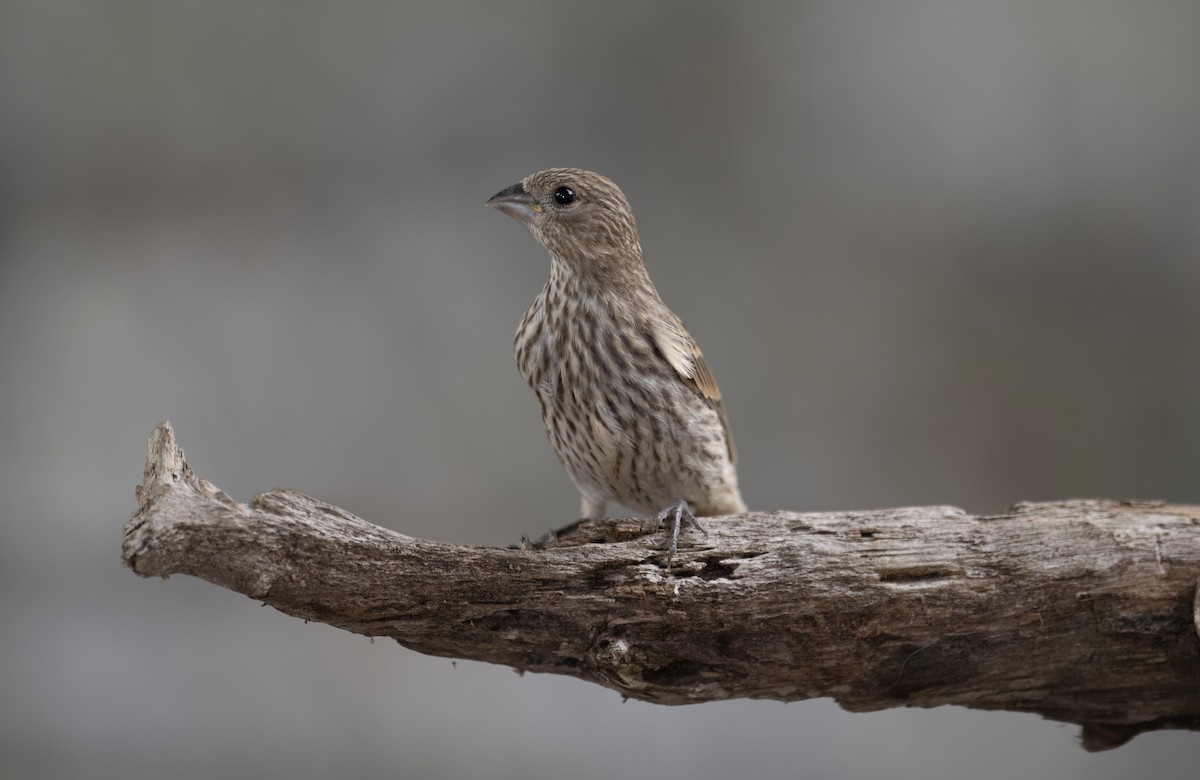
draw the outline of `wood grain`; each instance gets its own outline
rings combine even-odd
[[[673,705],[736,698],[795,700],[830,696],[850,711],[949,705],[1028,712],[1083,725],[1083,746],[1091,751],[1116,747],[1144,730],[1200,727],[1200,508],[1154,501],[1081,500],[1018,504],[1001,515],[973,516],[951,506],[827,513],[769,512],[705,519],[705,536],[688,530],[668,571],[661,536],[645,519],[612,518],[576,524],[544,549],[510,549],[453,545],[401,535],[297,492],[275,490],[241,505],[192,472],[165,421],[151,435],[138,509],[124,528],[124,563],[143,577],[191,574],[268,604],[282,612],[368,636],[390,637],[417,652],[504,664],[520,670],[572,675],[642,700]]]

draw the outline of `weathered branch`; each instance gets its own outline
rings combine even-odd
[[[952,506],[828,513],[771,512],[705,520],[706,536],[687,531],[670,571],[651,523],[626,518],[584,523],[544,551],[450,545],[403,536],[296,492],[275,490],[242,505],[191,472],[166,422],[152,434],[137,511],[124,528],[124,562],[141,576],[191,574],[264,602],[288,614],[370,636],[388,636],[419,652],[500,663],[523,670],[569,674],[647,701],[674,704],[744,697],[786,700],[832,697],[850,711],[945,705],[1032,712],[1083,725],[1086,749],[1114,748],[1144,730],[1200,727],[1200,507],[1097,500],[1020,504],[1000,516],[971,516]]]

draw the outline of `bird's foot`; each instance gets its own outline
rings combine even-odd
[[[560,536],[565,536],[576,530],[587,518],[583,518],[556,530],[549,530],[536,539],[531,539],[526,535],[522,535],[519,543],[509,545],[509,549],[534,550],[540,550],[556,546]]]
[[[557,534],[551,529],[536,539],[532,539],[527,535],[523,533],[518,543],[508,545],[508,549],[530,550],[543,549],[557,540]]]
[[[656,528],[662,528],[671,517],[671,535],[670,542],[667,548],[667,568],[670,568],[672,559],[678,547],[678,541],[682,526],[686,524],[706,535],[706,533],[695,517],[686,500],[680,499],[674,504],[658,513],[655,518]]]

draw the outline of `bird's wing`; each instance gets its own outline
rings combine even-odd
[[[697,344],[678,318],[673,316],[668,319],[656,319],[651,330],[654,343],[658,350],[679,376],[699,393],[718,414],[723,427],[731,464],[736,462],[736,450],[720,390]]]

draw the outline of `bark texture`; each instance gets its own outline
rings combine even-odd
[[[509,665],[520,670],[573,675],[645,701],[678,704],[743,697],[794,700],[831,696],[850,711],[947,705],[1041,713],[1046,718],[1082,724],[1085,749],[1115,748],[1144,730],[1200,727],[1200,507],[1152,501],[1083,500],[1018,504],[999,516],[972,516],[951,506],[826,513],[767,512],[705,519],[706,535],[686,530],[669,571],[660,534],[645,520],[612,518],[578,524],[545,549],[521,550],[454,545],[403,536],[294,491],[274,490],[242,505],[191,472],[166,422],[152,433],[137,510],[124,528],[123,562],[141,576],[194,575],[306,620],[321,621],[365,636],[385,636],[422,653]]]

